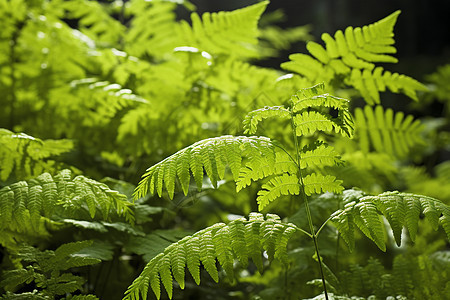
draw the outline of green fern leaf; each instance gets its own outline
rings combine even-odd
[[[332,118],[330,115],[315,111],[307,111],[295,115],[294,119],[294,123],[296,127],[296,132],[297,136],[310,135],[316,133],[317,131],[332,132],[334,131],[335,133],[340,134],[345,137],[351,137],[353,128],[349,126],[351,125],[343,122],[341,116],[337,118]]]
[[[258,193],[257,201],[258,205],[258,210],[260,211],[263,209],[271,202],[282,195],[298,195],[300,192],[300,186],[298,177],[295,175],[282,174],[284,175],[274,177],[261,187],[263,188]]]
[[[381,250],[385,251],[384,223],[380,216],[385,216],[391,226],[397,244],[400,245],[401,241],[401,235],[403,227],[407,227],[411,241],[415,241],[420,214],[424,214],[425,217],[436,231],[441,224],[450,240],[450,208],[439,200],[429,197],[414,194],[395,192],[386,192],[376,196],[367,196],[362,193],[356,194],[351,190],[344,192],[344,195],[350,193],[354,195],[353,197],[347,197],[347,202],[343,210],[339,210],[333,214],[332,222],[333,221],[351,250],[354,248],[354,223],[369,238],[374,241]]]
[[[321,37],[325,44],[325,48],[316,42],[308,42],[307,49],[312,56],[301,54],[293,54],[289,56],[290,61],[286,62],[281,65],[283,69],[295,72],[306,78],[311,83],[323,81],[327,84],[336,79],[343,78],[345,84],[356,88],[361,94],[367,103],[371,105],[380,103],[379,91],[385,91],[387,86],[394,93],[400,92],[417,101],[416,91],[426,91],[427,89],[424,85],[414,79],[407,76],[385,71],[380,67],[376,67],[375,63],[396,63],[397,59],[390,55],[396,52],[393,36],[393,29],[400,11],[397,11],[383,19],[370,25],[359,28],[347,27],[344,32],[338,30],[333,37],[325,32]]]
[[[19,180],[36,176],[46,171],[54,171],[56,162],[49,158],[57,156],[72,150],[73,146],[73,141],[64,139],[60,140],[41,140],[23,133],[16,134],[8,130],[0,128],[0,180],[5,181],[13,175]]]
[[[243,123],[244,129],[244,133],[248,134],[248,133],[252,134],[256,133],[257,129],[258,123],[264,119],[273,117],[277,117],[281,119],[286,118],[290,118],[290,111],[282,106],[266,106],[266,107],[249,112],[245,117]]]
[[[64,170],[53,177],[47,173],[42,174],[34,179],[18,182],[0,189],[0,215],[3,221],[0,225],[0,230],[12,230],[18,232],[26,232],[38,234],[46,234],[46,230],[43,227],[43,222],[57,217],[83,215],[84,206],[86,205],[92,219],[99,211],[105,219],[114,211],[119,215],[124,216],[131,224],[134,220],[134,216],[130,208],[131,203],[127,201],[126,196],[109,189],[106,185],[82,176],[72,177],[71,170]]]
[[[256,44],[258,35],[257,22],[268,4],[268,1],[263,1],[256,4],[229,12],[211,13],[204,13],[201,18],[197,13],[191,13],[192,28],[186,21],[181,21],[180,26],[177,27],[178,35],[183,46],[186,45],[195,47],[211,53],[228,55],[231,52],[243,56],[255,56],[254,50],[246,46]]]
[[[377,152],[383,153],[399,157],[405,157],[413,146],[419,145],[424,143],[421,134],[423,127],[419,120],[413,121],[413,117],[410,115],[405,118],[403,112],[394,113],[391,108],[384,111],[382,107],[378,106],[373,109],[369,106],[365,106],[364,109],[358,108],[355,109],[355,119],[360,146],[363,151],[367,153],[372,145]]]
[[[302,149],[300,164],[302,169],[309,167],[315,167],[332,166],[340,164],[342,162],[339,155],[334,148],[324,143],[316,143],[311,146],[307,146]]]
[[[293,224],[282,223],[277,215],[267,215],[265,219],[263,215],[256,213],[252,213],[247,220],[242,218],[232,221],[227,225],[219,223],[200,231],[191,236],[186,237],[170,246],[162,253],[153,258],[146,266],[141,274],[128,288],[123,299],[131,299],[136,300],[147,297],[149,284],[159,300],[161,291],[160,285],[162,281],[169,297],[172,298],[172,286],[168,287],[173,281],[170,269],[180,286],[184,286],[184,277],[179,269],[187,263],[189,271],[198,285],[200,282],[199,259],[214,280],[218,281],[218,276],[216,264],[216,259],[226,271],[228,276],[233,276],[233,265],[235,257],[242,262],[252,258],[257,266],[262,267],[261,254],[262,250],[266,250],[270,259],[276,258],[284,262],[287,261],[286,245],[288,240],[297,229]],[[192,248],[194,260],[190,268],[189,263]],[[186,256],[175,262],[172,257],[182,255]]]
[[[339,193],[343,191],[344,189],[341,184],[344,183],[340,180],[336,180],[336,177],[329,175],[324,176],[320,174],[313,173],[308,175],[303,178],[303,182],[306,195],[319,194],[323,192],[330,192]]]
[[[215,186],[218,179],[222,179],[224,176],[225,165],[230,168],[234,178],[238,180],[243,158],[249,160],[245,163],[250,167],[255,167],[264,165],[271,166],[275,160],[275,148],[269,139],[264,137],[244,137],[224,136],[203,140],[181,150],[157,164],[148,169],[144,175],[134,194],[135,198],[139,198],[144,196],[149,193],[155,195],[155,189],[160,197],[162,194],[163,186],[170,187],[174,186],[178,175],[184,194],[187,194],[190,179],[189,170],[190,170],[197,185],[198,191],[202,188],[204,170]],[[169,189],[169,195],[172,199],[173,195]]]

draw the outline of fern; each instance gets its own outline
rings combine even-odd
[[[191,13],[192,28],[187,22],[182,21],[178,30],[178,36],[181,40],[179,41],[186,44],[212,53],[223,54],[228,54],[232,50],[236,55],[249,56],[255,56],[254,50],[247,45],[256,45],[258,33],[257,24],[260,16],[268,5],[268,1],[263,1],[256,4],[230,12],[211,13],[204,13],[201,19],[197,13]]]
[[[407,193],[393,192],[386,192],[376,196],[367,196],[361,191],[349,190],[344,192],[344,208],[335,212],[332,219],[334,223],[352,252],[354,248],[354,232],[357,227],[383,251],[386,251],[385,235],[383,222],[381,215],[385,217],[391,226],[396,243],[400,246],[401,240],[401,236],[403,227],[407,227],[411,241],[415,241],[420,216],[423,215],[436,231],[441,224],[450,240],[450,208],[439,200],[430,197]]]
[[[128,222],[132,223],[134,219],[130,204],[124,195],[110,189],[106,185],[80,175],[73,177],[70,170],[63,170],[53,177],[49,174],[45,173],[31,180],[18,182],[0,189],[0,215],[2,219],[0,230],[12,231],[25,233],[46,234],[45,223],[49,221],[58,221],[62,217],[75,217],[84,215],[93,218],[99,214],[106,219],[115,211],[119,215],[124,216]]]
[[[218,273],[216,265],[216,259],[225,270],[228,276],[232,276],[235,257],[245,265],[250,257],[261,269],[261,252],[265,249],[270,260],[276,259],[287,262],[286,243],[292,234],[296,232],[296,227],[292,224],[281,223],[278,216],[269,214],[264,218],[262,214],[252,213],[247,220],[243,218],[232,221],[227,225],[219,223],[198,232],[192,236],[188,236],[166,248],[163,253],[159,254],[148,263],[141,274],[133,283],[126,292],[124,299],[146,299],[149,283],[158,300],[160,296],[160,282],[162,282],[169,298],[172,298],[172,275],[182,288],[184,288],[184,270],[186,266],[198,285],[200,282],[200,262],[206,270],[217,283]]]
[[[282,68],[295,72],[308,79],[310,83],[314,83],[323,81],[327,84],[337,77],[342,77],[345,84],[353,87],[359,91],[367,103],[371,105],[380,103],[379,92],[389,89],[393,92],[402,92],[411,98],[417,100],[416,91],[427,91],[426,87],[414,79],[404,75],[384,71],[382,67],[375,67],[375,63],[396,63],[397,59],[389,55],[395,52],[393,34],[393,29],[400,11],[397,11],[383,19],[370,25],[359,28],[347,27],[344,32],[338,30],[333,37],[326,33],[321,36],[326,45],[325,47],[313,41],[307,43],[307,48],[311,55],[301,54],[290,54],[290,61],[282,64]]]
[[[384,111],[381,106],[376,106],[374,110],[369,106],[365,106],[364,109],[358,108],[355,109],[355,120],[361,149],[365,152],[369,152],[371,144],[377,152],[384,152],[390,155],[401,157],[405,157],[411,148],[417,145],[424,144],[421,134],[423,130],[423,127],[419,120],[413,121],[411,114],[405,118],[403,112],[394,113],[391,108]]]
[[[181,186],[185,195],[187,194],[190,180],[190,171],[200,191],[203,179],[203,168],[215,187],[218,179],[223,179],[225,174],[225,167],[229,167],[235,180],[239,177],[239,173],[242,163],[242,158],[247,158],[252,166],[254,164],[261,166],[267,161],[275,161],[275,148],[269,139],[264,137],[246,137],[222,136],[222,137],[207,139],[196,143],[176,153],[148,169],[144,175],[135,193],[135,198],[139,198],[144,196],[148,193],[161,195],[164,185],[167,190],[170,198],[173,198],[176,178],[178,178]]]
[[[60,155],[73,149],[73,142],[70,140],[41,140],[23,133],[16,134],[6,129],[0,129],[0,181],[6,181],[13,173],[17,179],[26,179],[39,174],[45,171],[52,171],[57,167],[57,163],[49,158]]]
[[[77,255],[76,253],[92,244],[90,240],[89,241],[75,242],[61,245],[55,251],[47,250],[43,252],[33,247],[24,245],[18,248],[14,256],[27,266],[24,268],[4,272],[3,279],[0,284],[6,291],[14,291],[19,286],[24,283],[28,284],[35,282],[36,286],[40,288],[42,296],[53,297],[56,295],[62,295],[80,290],[84,281],[82,277],[68,273],[60,273],[73,268],[87,266],[99,263],[100,259]]]

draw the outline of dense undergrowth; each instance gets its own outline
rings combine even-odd
[[[450,195],[449,130],[450,112],[449,65],[439,67],[436,72],[417,79],[389,71],[389,64],[397,63],[394,30],[399,11],[367,26],[343,28],[334,33],[325,33],[314,42],[307,26],[280,30],[276,25],[280,13],[265,13],[266,0],[235,11],[198,15],[189,1],[90,1],[0,0],[0,189],[1,299],[137,299],[141,298],[216,299],[449,299],[450,291]],[[299,42],[306,42],[306,53],[294,53],[277,69],[261,67],[260,61],[277,55]],[[431,107],[442,107],[441,115],[415,117],[417,111],[429,111]],[[394,106],[396,99],[407,104]],[[179,15],[191,14],[185,21]]]

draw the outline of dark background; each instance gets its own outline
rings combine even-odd
[[[288,18],[278,25],[284,28],[308,24],[312,25],[312,34],[318,42],[322,33],[327,32],[333,35],[336,30],[342,30],[349,26],[360,27],[377,21],[398,10],[402,10],[395,28],[396,47],[398,52],[396,56],[399,60],[399,64],[389,66],[389,70],[405,73],[420,80],[427,74],[434,72],[438,65],[450,63],[450,0],[444,0],[298,0],[272,0],[266,12],[282,9]],[[197,12],[202,13],[207,11],[212,12],[223,10],[232,10],[256,3],[254,0],[231,0],[223,1],[201,0],[191,0],[197,7]],[[293,49],[281,53],[279,57],[265,62],[268,66],[277,68],[281,62],[287,61],[289,53],[305,52],[304,45],[296,45]]]

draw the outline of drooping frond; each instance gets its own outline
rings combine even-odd
[[[395,192],[386,192],[376,196],[367,196],[362,191],[349,190],[344,192],[344,209],[339,210],[334,213],[332,220],[351,250],[354,250],[354,230],[357,227],[382,250],[386,250],[384,226],[382,215],[387,219],[392,228],[394,237],[399,246],[401,242],[401,235],[403,227],[407,227],[411,241],[415,241],[420,216],[423,215],[436,231],[441,224],[450,240],[450,207],[438,200],[430,197],[415,194]]]
[[[383,110],[382,106],[376,106],[374,110],[369,106],[365,106],[364,109],[358,108],[355,109],[355,121],[361,149],[365,152],[369,152],[371,145],[378,152],[400,157],[406,156],[411,148],[424,142],[421,136],[423,127],[419,120],[414,121],[413,116],[409,115],[405,118],[403,112],[394,113],[392,109]]]
[[[49,173],[44,173],[33,179],[26,181],[20,181],[0,189],[0,216],[2,220],[0,224],[0,230],[7,230],[19,232],[37,233],[41,234],[45,233],[45,220],[50,220],[64,216],[68,218],[81,216],[94,218],[99,213],[105,220],[114,212],[125,217],[131,224],[135,218],[130,208],[131,204],[124,195],[110,189],[104,184],[80,175],[74,177],[69,170],[63,170],[53,177]]]
[[[257,43],[258,31],[257,24],[260,17],[268,4],[268,1],[263,1],[256,4],[229,12],[210,13],[208,12],[204,13],[201,18],[197,13],[191,13],[192,27],[185,21],[181,21],[180,25],[177,29],[180,42],[186,45],[191,46],[216,54],[226,54],[233,53],[244,56],[254,56],[256,53],[247,45],[254,45]]]
[[[141,299],[146,299],[149,285],[159,300],[161,292],[160,284],[162,283],[169,297],[172,298],[172,291],[173,277],[179,284],[184,289],[185,266],[197,284],[200,284],[200,265],[202,265],[215,281],[218,281],[218,271],[216,265],[216,260],[224,269],[229,277],[233,278],[233,264],[236,259],[246,264],[250,257],[258,267],[262,265],[262,257],[261,252],[265,250],[270,260],[277,259],[284,263],[287,262],[286,244],[293,233],[297,230],[295,225],[282,223],[277,215],[268,214],[265,218],[261,213],[251,213],[248,220],[241,218],[233,221],[228,224],[219,223],[184,238],[168,247],[148,263],[141,274],[130,286],[126,292],[124,299],[136,300]]]
[[[290,61],[282,64],[282,68],[295,72],[306,78],[312,83],[323,82],[327,84],[337,77],[342,77],[345,84],[352,86],[358,90],[369,105],[380,103],[379,91],[385,91],[387,86],[393,92],[400,92],[417,101],[416,91],[426,91],[427,89],[424,85],[410,77],[387,71],[383,71],[383,67],[376,67],[375,63],[396,63],[397,59],[390,55],[396,52],[393,36],[393,29],[400,11],[398,11],[377,22],[361,28],[346,27],[345,32],[338,30],[333,37],[327,33],[322,34],[322,39],[325,43],[325,48],[318,43],[312,41],[307,44],[307,49],[311,55],[301,54],[293,54],[289,56]]]
[[[16,134],[6,129],[0,129],[0,181],[6,181],[13,173],[16,179],[28,179],[29,177],[36,176],[46,171],[54,171],[56,162],[48,158],[70,151],[73,147],[73,142],[67,139],[55,140],[41,140],[23,133]]]
[[[176,180],[178,179],[185,195],[188,193],[191,172],[200,191],[202,185],[204,170],[214,186],[216,186],[218,180],[224,178],[226,167],[229,167],[234,178],[237,182],[239,176],[243,158],[247,159],[246,164],[252,167],[261,166],[266,166],[271,167],[275,161],[275,147],[269,138],[263,137],[227,136],[222,136],[203,140],[195,143],[183,149],[148,169],[144,175],[135,192],[135,197],[139,198],[144,196],[148,193],[162,195],[163,187],[167,190],[170,198],[173,198]]]
[[[262,190],[259,191],[257,199],[258,205],[258,210],[261,211],[265,207],[271,202],[282,195],[298,195],[300,192],[300,186],[298,177],[295,175],[282,174],[284,175],[274,177],[262,186]]]
[[[266,106],[266,107],[249,112],[245,117],[243,123],[244,129],[244,133],[248,134],[252,134],[256,133],[257,129],[258,123],[264,119],[270,118],[272,117],[276,117],[284,119],[290,118],[290,111],[282,106]]]

